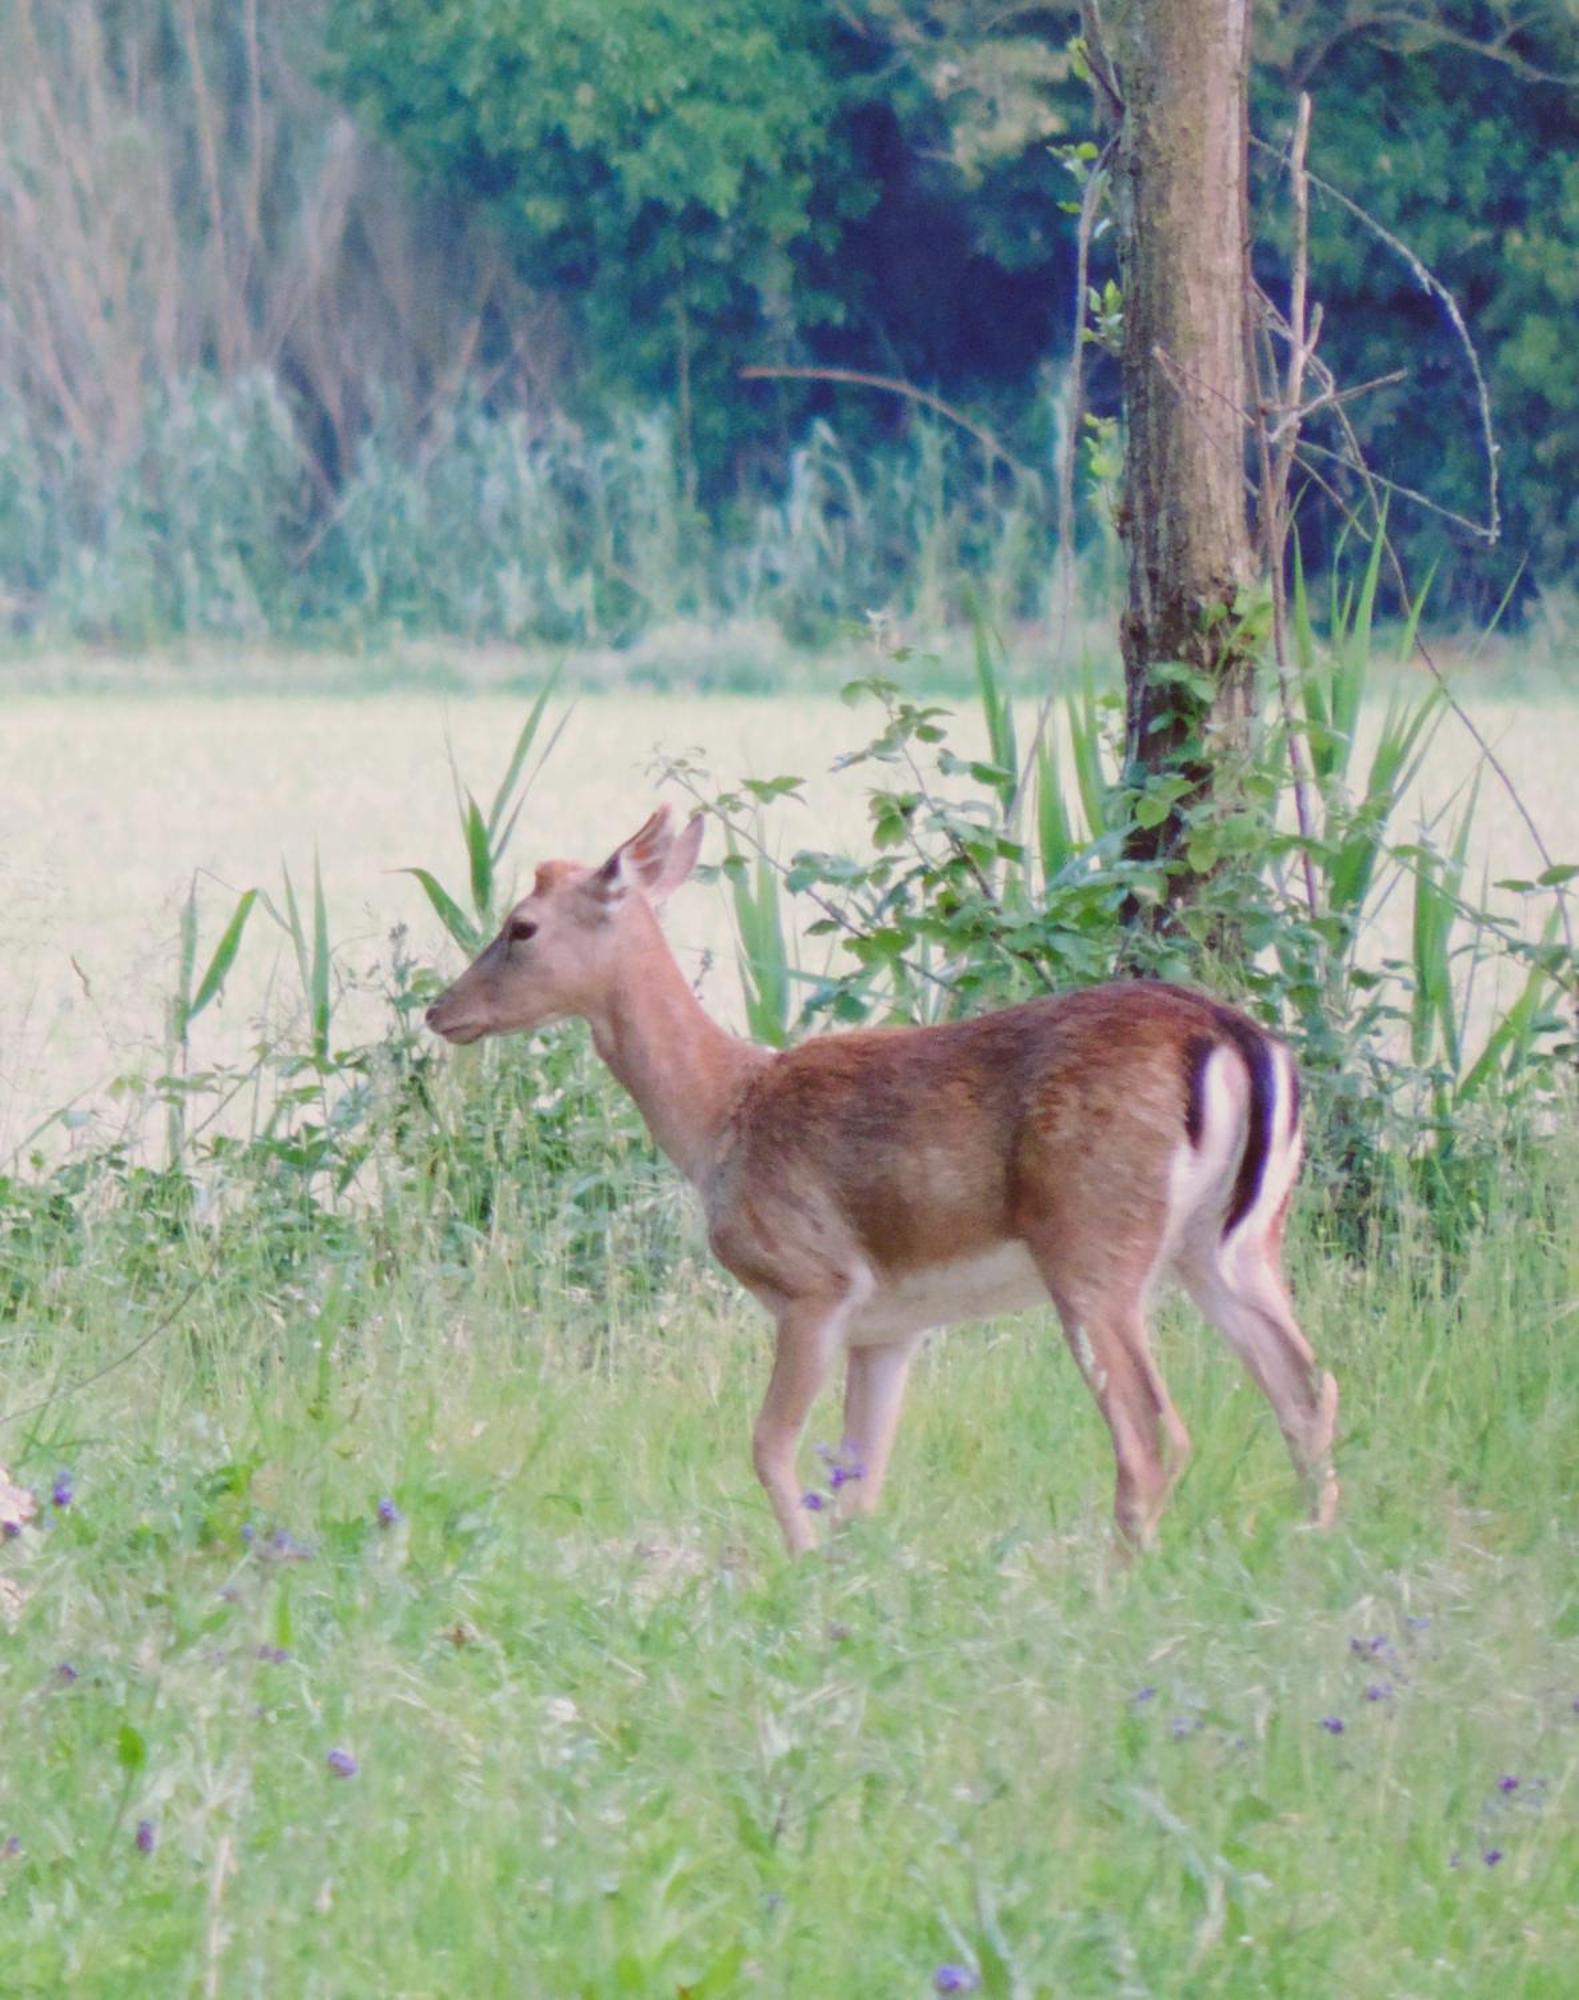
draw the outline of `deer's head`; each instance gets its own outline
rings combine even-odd
[[[641,977],[641,961],[657,935],[653,910],[690,875],[699,851],[705,822],[698,814],[676,835],[665,805],[598,868],[556,859],[539,866],[531,893],[513,907],[497,937],[427,1011],[427,1025],[453,1043],[470,1043],[485,1036],[528,1030],[561,1018],[599,1014],[621,982]]]

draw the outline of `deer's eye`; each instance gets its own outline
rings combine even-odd
[[[526,942],[536,935],[538,927],[536,922],[525,918],[517,918],[510,924],[508,934],[510,942]]]

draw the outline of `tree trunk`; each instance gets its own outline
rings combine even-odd
[[[1123,104],[1115,179],[1122,266],[1126,461],[1122,525],[1129,556],[1128,600],[1121,627],[1130,781],[1143,787],[1174,778],[1155,798],[1169,809],[1156,825],[1135,829],[1130,855],[1171,864],[1165,908],[1188,898],[1193,883],[1182,852],[1189,825],[1212,797],[1224,765],[1239,762],[1249,745],[1254,702],[1254,659],[1235,609],[1254,573],[1246,510],[1247,97],[1250,0],[1118,0],[1109,42]]]

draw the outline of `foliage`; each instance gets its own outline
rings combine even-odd
[[[390,630],[615,644],[668,619],[748,606],[805,640],[882,606],[952,617],[955,573],[969,567],[1002,619],[1044,611],[1060,404],[1047,367],[1070,346],[1075,154],[1093,119],[1086,85],[1066,49],[1076,12],[895,0],[806,8],[771,0],[474,7],[346,0],[225,9],[64,3],[7,17],[0,84],[0,612],[12,631],[141,642],[188,633],[376,638]],[[1578,545],[1563,469],[1575,455],[1571,301],[1575,39],[1562,7],[1339,4],[1259,11],[1257,129],[1275,144],[1301,84],[1314,90],[1313,167],[1415,249],[1460,297],[1490,377],[1502,454],[1506,555],[1443,567],[1438,610],[1487,609],[1524,560],[1518,591],[1557,589]],[[1318,192],[1311,278],[1327,312],[1320,351],[1349,386],[1404,366],[1408,378],[1348,406],[1377,470],[1468,518],[1485,511],[1461,355],[1406,262]],[[1011,456],[986,473],[890,393],[826,382],[738,381],[744,362],[838,365],[907,378],[984,422]],[[1392,527],[1413,572],[1464,533],[1400,499]],[[1259,272],[1275,297],[1283,287],[1282,187],[1263,156]],[[1078,533],[1094,557],[1112,557],[1101,493],[1082,475]],[[1112,359],[1094,347],[1088,398],[1099,423],[1117,407]],[[1100,231],[1090,274],[1097,318],[1111,328],[1117,306]],[[1322,567],[1337,537],[1305,506],[1306,554]],[[360,108],[361,136],[320,78]],[[393,131],[409,173],[370,134]]]
[[[796,433],[838,395],[840,427],[866,443],[888,419],[883,406],[822,385],[780,384],[773,395],[729,379],[743,361],[769,359],[884,366],[991,411],[999,430],[1029,459],[1046,449],[1026,391],[1067,324],[1075,220],[1051,141],[1091,129],[1087,90],[1064,48],[1079,28],[1075,11],[933,6],[932,0],[867,0],[855,7],[797,9],[780,42],[769,116],[744,129],[752,39],[774,6],[676,0],[656,11],[567,4],[545,9],[351,5],[335,14],[342,86],[428,172],[465,183],[504,223],[525,268],[583,306],[583,343],[598,390],[677,397],[687,465],[694,445],[706,492],[739,491],[751,440]],[[1455,607],[1488,608],[1523,560],[1555,578],[1574,553],[1561,466],[1579,394],[1565,328],[1578,42],[1561,5],[1342,7],[1258,10],[1256,117],[1263,136],[1276,140],[1299,87],[1316,95],[1312,166],[1408,245],[1458,295],[1487,358],[1504,450],[1507,559],[1449,581]],[[1355,407],[1378,470],[1468,520],[1484,516],[1486,470],[1472,423],[1440,425],[1443,405],[1469,408],[1467,372],[1444,317],[1402,259],[1341,208],[1318,200],[1312,277],[1327,314],[1323,355],[1349,386],[1405,366],[1406,379]],[[1423,561],[1442,544],[1441,518],[1411,503],[1396,512],[1393,532]],[[1267,172],[1259,216],[1265,277],[1278,290],[1279,188]],[[1099,414],[1112,413],[1117,381],[1099,366],[1092,387]],[[766,280],[760,243],[771,235],[775,276]]]
[[[330,521],[313,524],[311,451],[275,381],[258,375],[228,387],[200,376],[149,402],[143,440],[98,504],[89,493],[81,455],[29,431],[19,411],[0,415],[0,580],[17,624],[43,640],[76,637],[145,645],[188,635],[358,640],[429,634],[537,645],[622,644],[678,620],[714,615],[771,620],[799,642],[824,643],[877,607],[940,628],[957,607],[959,575],[971,578],[999,618],[1037,617],[1051,594],[1044,553],[1050,496],[1037,478],[984,466],[974,445],[931,423],[863,458],[821,422],[791,454],[784,493],[740,507],[717,525],[689,505],[672,422],[660,412],[616,414],[599,430],[463,404],[422,466],[412,464],[398,425],[363,438]]]
[[[1440,691],[1391,696],[1367,764],[1357,761],[1356,732],[1373,674],[1373,622],[1382,551],[1377,537],[1356,577],[1334,582],[1325,633],[1319,636],[1300,574],[1292,616],[1303,712],[1298,719],[1317,809],[1307,838],[1287,823],[1287,733],[1281,718],[1264,726],[1250,764],[1210,804],[1185,803],[1187,834],[1177,862],[1137,862],[1125,847],[1129,824],[1152,825],[1180,804],[1184,778],[1124,770],[1117,699],[1080,684],[1044,705],[1027,748],[986,626],[978,626],[978,681],[987,756],[962,752],[951,712],[905,692],[905,652],[846,692],[880,711],[879,733],[839,763],[869,779],[870,842],[857,852],[801,848],[780,864],[771,851],[771,804],[801,795],[802,779],[790,774],[721,790],[693,763],[671,761],[670,773],[725,823],[748,1007],[775,1040],[785,1033],[785,996],[799,986],[802,1022],[930,1021],[1111,976],[1114,967],[1231,990],[1293,1041],[1314,1089],[1319,1130],[1311,1148],[1338,1229],[1351,1240],[1392,1203],[1431,1196],[1438,1226],[1453,1236],[1479,1208],[1508,1127],[1538,1104],[1560,1103],[1574,1053],[1573,960],[1558,905],[1571,868],[1504,886],[1527,899],[1515,915],[1470,897],[1464,879],[1474,791],[1449,829],[1398,830],[1395,817],[1444,713]],[[1366,942],[1375,911],[1394,894],[1413,898],[1411,957],[1377,964]],[[1156,927],[1129,921],[1136,907],[1166,908],[1169,869],[1200,877],[1198,895]],[[829,969],[814,977],[796,960],[795,937],[832,942]],[[1482,1014],[1485,977],[1496,983],[1493,1010]]]
[[[1563,576],[1579,549],[1573,482],[1559,471],[1579,457],[1579,355],[1564,334],[1579,296],[1579,24],[1570,6],[1434,3],[1375,10],[1324,4],[1305,10],[1296,34],[1284,10],[1265,9],[1257,125],[1270,137],[1287,121],[1291,89],[1307,88],[1315,99],[1309,164],[1404,244],[1456,297],[1485,365],[1501,453],[1506,548],[1499,561],[1474,565],[1481,614],[1488,613],[1521,563],[1539,577]],[[1356,385],[1404,368],[1405,379],[1357,401],[1348,412],[1378,472],[1477,522],[1487,518],[1486,473],[1472,383],[1452,328],[1403,258],[1318,191],[1312,206],[1312,288],[1329,313],[1322,349],[1343,384]],[[1427,513],[1397,510],[1418,574],[1445,548],[1467,549],[1467,538]]]
[[[853,174],[839,119],[841,90],[829,58],[833,15],[783,0],[553,0],[531,7],[477,8],[461,0],[339,0],[329,34],[337,88],[348,102],[370,112],[424,171],[503,211],[532,278],[579,303],[587,352],[606,361],[624,394],[679,397],[683,448],[690,453],[693,425],[711,464],[727,446],[733,345],[759,327],[813,323],[835,305],[805,292],[807,252],[830,247],[838,219],[871,199]]]
[[[540,378],[553,342],[475,223],[440,195],[422,195],[314,83],[321,65],[325,0],[253,0],[230,8],[167,0],[108,6],[104,0],[14,0],[0,18],[0,400],[47,456],[72,455],[72,483],[62,533],[81,537],[90,517],[116,507],[114,494],[141,451],[173,447],[183,407],[199,398],[221,403],[251,380],[290,400],[319,512],[329,507],[358,439],[370,426],[400,424],[408,450],[472,366],[513,399]],[[185,472],[201,473],[202,437],[192,437]],[[22,587],[7,563],[6,589]]]
[[[35,1146],[27,1173],[0,1179],[0,1319],[43,1310],[100,1226],[117,1231],[120,1255],[146,1272],[155,1253],[202,1230],[223,1262],[227,1284],[271,1288],[295,1281],[304,1264],[331,1252],[363,1274],[383,1264],[395,1239],[409,1235],[425,1254],[463,1267],[498,1241],[532,1241],[534,1252],[521,1296],[537,1302],[595,1291],[621,1300],[647,1296],[689,1253],[675,1193],[664,1180],[640,1118],[575,1034],[441,1058],[420,1020],[441,981],[411,960],[402,930],[375,964],[348,974],[331,941],[332,920],[315,859],[310,893],[284,867],[278,893],[248,887],[214,926],[195,880],[182,908],[162,1068],[117,1080],[123,1127],[110,1143],[75,1143],[58,1164]],[[409,871],[459,944],[471,951],[491,927],[506,884],[502,860],[528,789],[559,734],[547,721],[551,683],[528,711],[486,812],[455,772],[456,809],[469,888],[454,895],[430,867]],[[273,926],[299,982],[296,1000],[238,1061],[193,1066],[190,1027],[217,998],[261,923]],[[353,984],[382,1003],[383,1032],[348,1044],[337,1024]]]

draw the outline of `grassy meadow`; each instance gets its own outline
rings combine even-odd
[[[1124,1570],[1107,1541],[1111,1455],[1048,1313],[954,1332],[918,1364],[883,1515],[786,1564],[746,1446],[768,1359],[761,1316],[708,1264],[686,1193],[589,1094],[621,1178],[597,1244],[550,1231],[563,1160],[499,1114],[519,1172],[464,1228],[440,1222],[432,1178],[378,1178],[346,1212],[267,1207],[226,1224],[152,1193],[63,1219],[42,1202],[0,1272],[0,1672],[0,1994],[404,1996],[925,1996],[1562,1996],[1571,1991],[1579,1909],[1579,1230],[1579,1142],[1549,1130],[1512,1153],[1472,1232],[1446,1246],[1414,1213],[1378,1218],[1371,1243],[1340,1255],[1297,1216],[1291,1261],[1305,1327],[1343,1387],[1340,1526],[1311,1536],[1267,1408],[1180,1304],[1161,1313],[1160,1355],[1198,1448],[1154,1555]],[[16,1149],[57,1104],[77,1100],[65,1158],[131,1116],[112,1078],[157,1066],[181,903],[198,868],[209,942],[240,889],[321,866],[341,975],[380,955],[396,922],[419,959],[456,962],[403,865],[464,876],[444,743],[477,788],[492,787],[524,705],[518,695],[187,694],[135,686],[89,698],[26,692],[0,713],[0,1174],[26,1177]],[[831,695],[609,694],[579,699],[528,800],[519,855],[602,852],[648,810],[654,749],[701,750],[720,775],[814,775],[811,839],[862,823],[860,788],[822,775],[863,728]],[[1474,700],[1560,858],[1579,856],[1573,704],[1553,687]],[[232,1057],[292,1000],[287,946],[251,931],[223,999],[194,1030],[194,1062]],[[427,1077],[424,1117],[485,1123],[502,1078],[561,1074],[573,1036],[530,1050],[445,1052]],[[676,900],[669,928],[720,1013],[739,1005],[722,891],[694,885]],[[1472,866],[1488,877],[1531,870],[1516,818],[1488,786]],[[1447,725],[1412,811],[1460,796],[1473,758]],[[839,1436],[831,1395],[813,1420],[809,1445]]]

